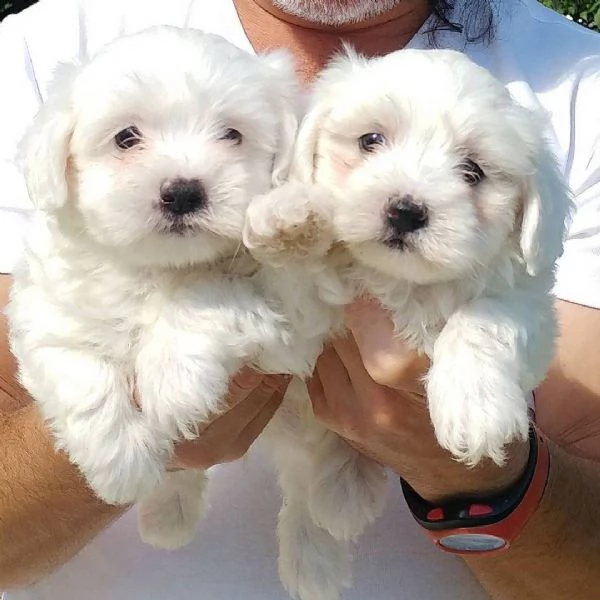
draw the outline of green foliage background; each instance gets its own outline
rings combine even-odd
[[[581,24],[597,31],[600,30],[600,0],[586,0],[582,1],[568,0],[543,0],[543,4],[563,14],[568,15]]]
[[[575,21],[585,26],[598,31],[600,28],[600,0],[585,0],[581,1],[571,0],[541,0],[544,4],[560,13],[567,15]],[[13,12],[18,12],[34,2],[36,0],[0,0],[0,20],[5,16]],[[163,0],[167,2],[170,0]]]

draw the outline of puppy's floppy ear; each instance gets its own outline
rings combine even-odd
[[[26,183],[31,200],[36,208],[50,212],[58,209],[66,203],[68,193],[67,176],[67,166],[70,141],[74,127],[74,117],[69,98],[74,66],[62,66],[56,73],[49,99],[41,108],[35,118],[31,128],[22,144],[22,156],[25,163]]]
[[[551,268],[563,252],[563,245],[573,206],[570,193],[560,171],[555,158],[547,144],[543,143],[538,153],[536,170],[525,183],[522,201],[522,217],[520,235],[520,247],[527,271],[532,276]]]
[[[521,254],[528,274],[534,276],[552,268],[557,259],[562,255],[564,242],[573,208],[571,194],[559,168],[557,161],[546,134],[548,127],[548,115],[536,107],[527,107],[514,99],[507,89],[497,111],[504,117],[499,121],[509,127],[514,137],[513,143],[523,151],[509,152],[509,158],[515,161],[515,173],[521,173],[520,221],[516,227]]]
[[[296,142],[292,173],[295,179],[305,182],[313,182],[314,180],[318,150],[318,140],[325,121],[336,102],[343,101],[346,93],[344,83],[353,71],[363,68],[369,63],[366,58],[358,54],[349,43],[344,42],[341,51],[334,55],[320,75],[313,92],[309,108],[301,122]]]
[[[300,125],[296,141],[293,164],[291,172],[292,176],[299,181],[309,183],[314,181],[319,134],[320,134],[322,124],[330,110],[329,104],[325,101],[318,103],[314,103],[305,116]]]
[[[296,72],[295,63],[290,53],[284,50],[279,50],[264,54],[262,58],[273,71],[272,86],[273,99],[277,106],[278,118],[278,147],[274,157],[272,173],[272,181],[274,186],[280,185],[288,178],[293,156],[293,152],[299,120],[302,108],[301,103],[302,94]]]

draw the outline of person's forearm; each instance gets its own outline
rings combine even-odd
[[[540,507],[508,551],[494,556],[470,558],[466,562],[494,600],[569,600],[593,598],[597,597],[600,589],[600,464],[567,453],[556,445],[551,444],[551,469],[548,484]]]
[[[549,440],[551,455],[551,467],[545,492],[539,507],[509,550],[498,554],[466,559],[468,565],[494,600],[577,600],[597,597],[600,586],[600,463],[570,454]],[[434,502],[445,502],[458,496],[485,497],[510,487],[522,472],[529,452],[529,443],[515,443],[507,453],[507,463],[501,468],[486,460],[473,469],[465,466],[431,443],[431,460],[416,462],[414,472],[408,468],[410,484],[427,500]]]
[[[0,530],[0,590],[24,586],[42,577],[71,557],[125,510],[103,504],[86,485],[76,469],[62,453],[55,452],[50,435],[34,405],[30,404],[17,411],[0,416]]]

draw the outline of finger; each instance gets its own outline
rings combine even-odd
[[[366,371],[375,382],[386,386],[412,390],[422,393],[421,381],[430,366],[427,357],[419,355],[410,349],[395,335],[392,321],[386,310],[378,303],[371,299],[361,299],[346,308],[345,315],[347,327],[351,331]],[[344,353],[345,359],[349,358],[348,353]]]
[[[364,365],[361,354],[355,341],[351,334],[341,338],[336,339],[331,343],[348,376],[355,394],[352,403],[354,409],[360,413],[365,412],[372,416],[375,412],[388,411],[390,402],[396,404],[394,396],[390,396],[382,385],[374,381]]]
[[[352,390],[352,384],[348,373],[342,361],[332,345],[325,347],[322,353],[317,360],[315,371],[319,378],[323,391],[325,402],[329,403],[333,399],[342,396],[347,396]]]
[[[290,377],[285,375],[269,375],[263,377],[259,384],[242,399],[238,401],[235,405],[208,425],[203,432],[203,437],[218,426],[219,431],[226,430],[229,434],[230,439],[234,439],[260,411],[270,400],[274,394],[280,387],[289,382]]]
[[[379,303],[372,299],[363,298],[348,306],[345,311],[346,323],[356,343],[366,369],[374,380],[379,381],[381,377],[392,377],[406,362],[406,356],[410,353],[405,345],[394,333],[393,323],[388,313]]]
[[[259,411],[240,433],[235,444],[236,450],[234,453],[234,459],[239,458],[246,454],[252,444],[262,432],[274,415],[281,404],[285,395],[289,381],[286,381],[282,386],[273,393],[270,399]]]
[[[231,448],[236,446],[236,441],[242,432],[271,400],[280,387],[287,387],[290,377],[280,376],[268,376],[246,398],[204,427],[197,438],[180,442],[177,446],[177,457],[173,465],[174,467],[201,468],[206,468],[215,464],[227,461],[232,452]]]
[[[332,341],[332,346],[343,365],[353,386],[361,391],[365,391],[367,387],[375,385],[374,381],[368,372],[364,364],[362,356],[353,335],[349,332],[346,336],[337,338]]]
[[[306,386],[313,409],[314,414],[319,417],[325,413],[327,401],[324,391],[322,382],[318,372],[318,368],[315,368],[313,375],[306,381]]]
[[[244,366],[233,376],[230,382],[227,401],[227,406],[232,407],[248,397],[253,390],[254,390],[263,382],[264,376],[248,366]]]
[[[353,390],[349,389],[350,385],[336,385],[335,375],[331,377],[331,369],[325,368],[326,375],[322,376],[327,385],[325,385],[318,371],[319,367],[319,363],[317,363],[317,367],[311,379],[307,381],[307,388],[315,417],[330,430],[342,435],[349,426],[349,417],[356,408],[352,407],[352,412],[348,410],[348,404],[352,401],[349,399],[355,396]],[[324,390],[327,389],[329,393]]]
[[[252,416],[260,407],[260,402],[269,398],[263,395],[262,389],[278,385],[275,375],[266,377],[248,366],[244,366],[231,379],[227,396],[222,410],[212,416],[209,421],[197,425],[197,432],[203,436],[216,424],[220,425],[225,417],[230,423],[234,423],[251,411]]]
[[[330,428],[338,432],[344,429],[351,417],[356,411],[356,394],[346,369],[333,347],[326,347],[316,363],[316,376],[310,382],[311,390],[316,393],[316,399],[311,398],[315,415]]]

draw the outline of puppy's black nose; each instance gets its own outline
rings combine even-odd
[[[187,179],[179,178],[165,182],[161,187],[160,194],[162,208],[166,211],[174,215],[185,215],[199,210],[205,207],[207,203],[207,197],[206,192],[201,182],[197,179]]]
[[[397,236],[416,231],[426,226],[428,221],[427,207],[415,203],[414,198],[410,195],[406,195],[399,199],[394,199],[388,206],[386,210],[386,218],[388,226],[393,234]]]

